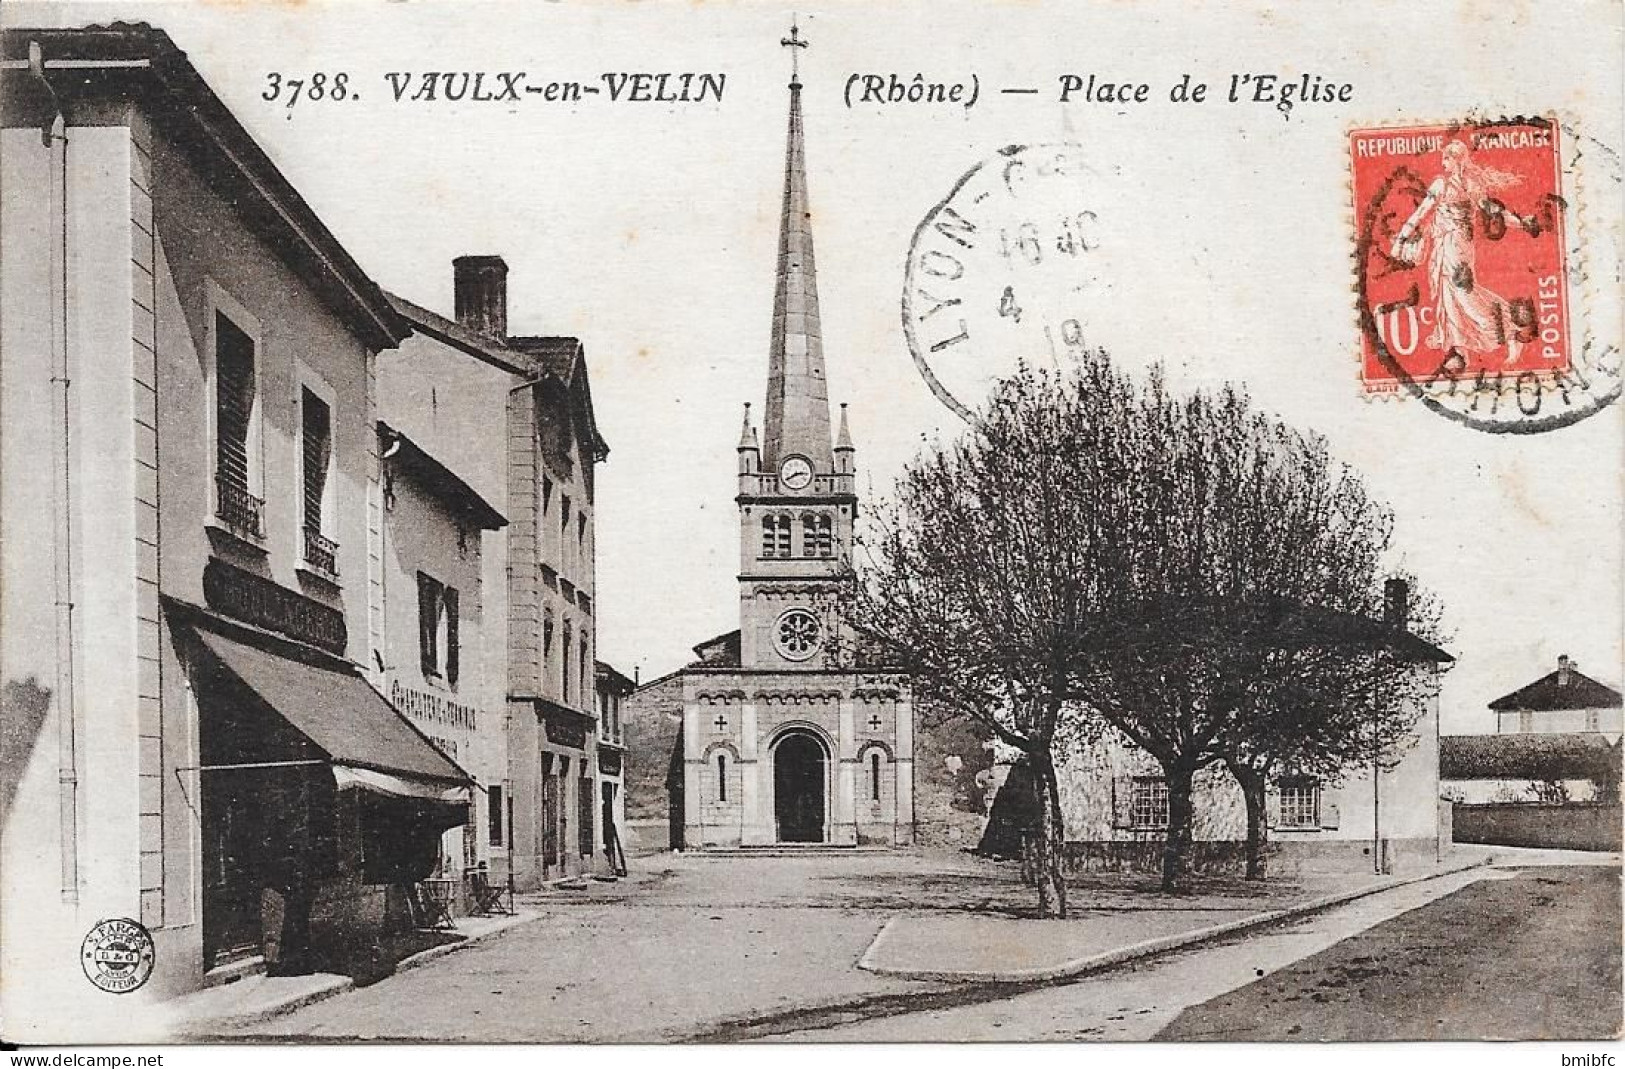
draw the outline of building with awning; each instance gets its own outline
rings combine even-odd
[[[449,890],[453,912],[462,913],[474,907],[471,875],[484,867],[487,879],[507,880],[509,754],[504,706],[506,674],[500,640],[504,630],[492,624],[502,605],[491,605],[489,581],[503,567],[502,532],[508,521],[475,487],[417,439],[381,418],[377,425],[383,480],[383,521],[378,568],[384,593],[378,686],[414,727],[473,778],[475,785],[463,820],[445,826],[432,877]]]
[[[473,785],[471,777],[369,683],[356,666],[332,654],[167,597],[162,605],[197,695],[201,760],[195,771],[202,808],[229,817],[206,822],[213,908],[205,914],[204,949],[216,961],[245,949],[273,947],[267,964],[289,970],[319,963],[334,967],[381,933],[413,923],[410,889],[437,868],[441,833],[466,824]],[[266,924],[265,890],[275,891],[283,924]]]
[[[507,522],[467,541],[471,557],[477,543],[485,566],[479,578],[483,660],[506,668],[501,689],[480,690],[483,720],[506,723],[507,776],[484,792],[486,837],[479,845],[495,879],[510,875],[519,891],[612,869],[603,831],[604,813],[614,813],[622,751],[597,714],[596,477],[609,449],[596,422],[584,344],[576,337],[510,334],[506,261],[499,255],[478,254],[453,259],[454,316],[449,318],[397,295],[391,302],[415,333],[378,361],[379,409],[400,445],[389,461],[415,473],[420,486],[447,502],[482,498]],[[412,674],[398,649],[386,674]],[[476,578],[465,566],[460,591]]]
[[[351,788],[438,805],[467,806],[472,778],[370,684],[352,664],[268,635],[237,627],[196,607],[167,600],[171,616],[188,622],[190,631],[214,666],[302,736],[308,748],[333,769],[341,789]]]
[[[86,932],[104,917],[130,918],[153,936],[155,971],[137,994],[99,996],[68,969],[19,987],[14,1013],[75,1005],[91,1042],[100,1011],[116,1021],[132,1004],[265,969],[343,968],[346,954],[367,955],[390,930],[415,924],[413,892],[438,863],[443,830],[465,824],[479,789],[468,769],[389,699],[381,668],[387,603],[403,599],[415,615],[416,591],[385,586],[382,470],[374,365],[412,329],[172,39],[147,24],[122,23],[80,29],[7,29],[0,72],[5,291],[0,296],[0,422],[27,431],[31,446],[0,455],[0,544],[6,553],[0,612],[8,723],[24,724],[20,745],[8,748],[4,868],[9,902],[28,902],[28,924],[6,926],[0,972],[20,977],[32,961],[76,961]],[[457,524],[443,531],[456,552]]]

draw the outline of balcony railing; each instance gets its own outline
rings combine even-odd
[[[217,518],[234,532],[259,540],[264,539],[263,524],[264,502],[233,481],[225,479],[217,479]]]
[[[304,532],[304,560],[315,570],[327,576],[337,576],[337,543],[325,537],[318,531],[306,528]]]

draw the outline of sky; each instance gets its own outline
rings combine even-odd
[[[1444,420],[1411,401],[1361,396],[1351,266],[1353,225],[1345,136],[1351,127],[1557,110],[1614,162],[1578,190],[1577,209],[1591,219],[1589,291],[1573,296],[1595,337],[1620,341],[1618,236],[1618,10],[1609,4],[1567,6],[1557,15],[1518,5],[1056,3],[800,6],[807,161],[831,401],[848,402],[863,494],[881,497],[916,450],[963,425],[931,393],[913,365],[900,323],[904,270],[913,229],[971,167],[1010,144],[1072,142],[1089,162],[1075,196],[1101,219],[1107,240],[1083,308],[1087,336],[1132,368],[1163,361],[1176,387],[1241,382],[1260,407],[1322,435],[1396,513],[1393,559],[1441,598],[1456,660],[1441,697],[1443,731],[1493,731],[1487,702],[1550,671],[1562,652],[1611,685],[1622,677],[1621,409],[1546,434],[1489,436]],[[599,424],[612,449],[597,482],[599,657],[648,679],[682,665],[694,643],[737,626],[735,456],[741,406],[764,397],[783,158],[789,7],[770,3],[209,2],[41,5],[13,0],[2,16],[11,27],[141,19],[165,28],[339,239],[384,288],[449,315],[455,255],[496,252],[508,260],[511,332],[578,335],[585,344]],[[551,79],[598,83],[602,72],[724,72],[720,103],[395,102],[386,73],[521,70],[532,85]],[[1289,118],[1260,105],[1170,106],[1165,90],[1187,72],[1221,92],[1234,72],[1305,73],[1354,86],[1349,102],[1299,105]],[[854,72],[980,84],[976,105],[844,105],[843,86]],[[271,71],[287,78],[345,71],[359,99],[286,104],[265,99]],[[1089,75],[1151,86],[1145,105],[1058,102],[1058,78]],[[1038,95],[999,95],[997,86],[1040,87]]]

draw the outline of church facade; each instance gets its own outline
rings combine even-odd
[[[740,628],[695,646],[696,662],[643,688],[643,705],[648,716],[682,717],[666,776],[670,847],[690,849],[765,846],[778,844],[905,845],[913,841],[913,710],[906,677],[861,669],[852,636],[841,624],[836,605],[849,574],[858,499],[852,444],[843,407],[837,433],[832,434],[805,171],[799,78],[793,76],[765,411],[759,440],[748,407],[737,448],[740,555],[738,582]],[[794,31],[786,45],[803,45]]]

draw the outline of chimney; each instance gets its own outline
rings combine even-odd
[[[494,339],[505,340],[507,336],[507,306],[506,277],[509,269],[502,257],[493,255],[467,255],[453,260],[455,317],[459,324]]]
[[[1557,686],[1567,686],[1570,682],[1571,671],[1576,667],[1567,655],[1561,655],[1558,659]]]
[[[1384,613],[1384,622],[1390,629],[1402,631],[1407,629],[1409,620],[1408,585],[1405,579],[1391,578],[1385,581],[1384,592],[1385,596]]]

